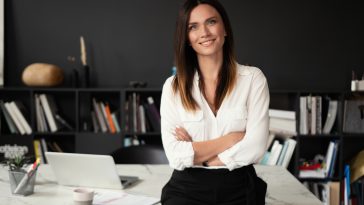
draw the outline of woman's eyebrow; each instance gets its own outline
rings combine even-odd
[[[204,22],[208,21],[212,19],[216,19],[218,17],[215,16],[211,16],[213,17],[210,17],[205,20],[204,21]],[[193,25],[198,24],[198,22],[189,22],[188,25]]]

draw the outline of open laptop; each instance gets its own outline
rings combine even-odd
[[[92,187],[96,188],[119,189],[123,189],[137,181],[138,181],[138,177],[134,176],[118,176],[116,168],[114,161],[112,157],[108,155],[80,154],[72,153],[45,152],[46,158],[52,169],[59,184],[63,185],[72,186]]]

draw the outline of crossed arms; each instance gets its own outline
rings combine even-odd
[[[185,129],[181,127],[177,127],[175,130],[175,138],[179,141],[192,142],[192,146],[194,151],[194,165],[202,165],[203,162],[207,162],[208,166],[221,166],[226,165],[216,156],[234,145],[244,138],[245,134],[244,132],[232,132],[218,138],[210,140],[198,142],[193,142],[191,137]]]

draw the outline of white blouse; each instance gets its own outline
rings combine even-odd
[[[238,74],[237,83],[234,89],[223,101],[215,117],[199,88],[199,77],[197,71],[193,81],[193,96],[201,109],[194,112],[189,112],[184,109],[179,95],[173,93],[172,86],[173,76],[169,77],[164,84],[162,93],[160,110],[161,114],[161,124],[162,140],[165,151],[171,167],[178,170],[182,170],[187,167],[198,167],[193,164],[194,160],[194,151],[192,146],[192,142],[179,141],[175,139],[174,132],[176,126],[180,126],[186,129],[193,141],[204,141],[217,138],[234,131],[243,131],[246,133],[244,138],[233,146],[218,155],[219,159],[227,166],[211,167],[208,168],[227,168],[231,170],[257,162],[265,152],[266,145],[268,137],[268,122],[269,92],[267,82],[265,77],[261,70],[255,67],[238,65]]]

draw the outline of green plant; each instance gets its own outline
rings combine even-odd
[[[5,160],[1,162],[2,165],[6,167],[9,167],[9,170],[14,171],[21,171],[24,166],[32,162],[30,157],[26,157],[22,155],[19,156],[14,157],[16,158],[10,158]]]

